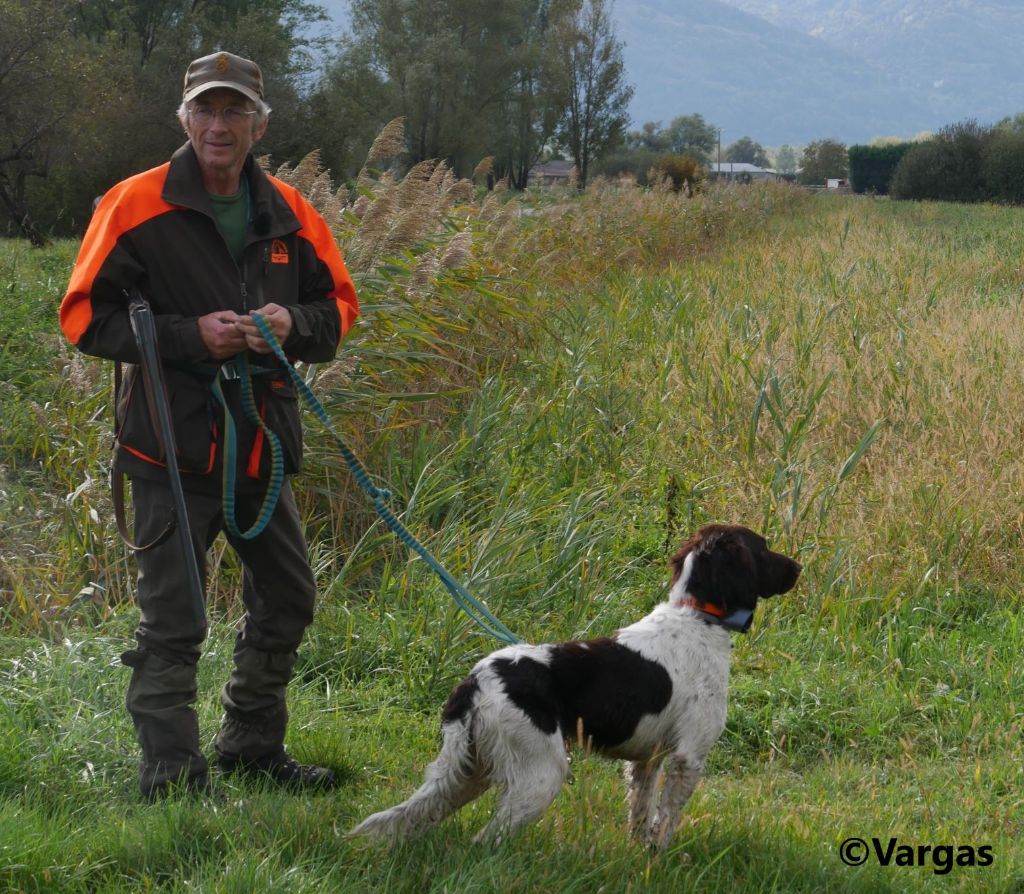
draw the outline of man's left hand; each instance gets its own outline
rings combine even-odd
[[[292,329],[292,316],[288,309],[275,303],[269,303],[252,312],[261,314],[279,343],[283,344]],[[238,318],[237,325],[245,336],[248,347],[258,353],[264,354],[271,353],[271,347],[262,336],[255,322],[250,315]]]

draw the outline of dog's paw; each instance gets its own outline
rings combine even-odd
[[[633,840],[643,847],[649,850],[654,850],[657,848],[658,836],[658,830],[652,822],[631,831]]]
[[[474,845],[496,850],[500,848],[510,832],[506,826],[495,824],[493,821],[476,833],[472,840]]]
[[[666,852],[669,848],[673,838],[675,830],[674,827],[669,827],[659,830],[655,846],[660,853]]]
[[[633,837],[650,850],[664,853],[668,850],[675,835],[678,825],[678,820],[656,815],[649,820],[645,826],[633,832]]]

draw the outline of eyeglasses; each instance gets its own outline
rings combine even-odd
[[[249,110],[236,106],[229,106],[219,110],[206,106],[192,106],[189,112],[194,121],[201,126],[206,126],[212,123],[219,114],[226,125],[233,126],[240,124],[256,114],[256,110]]]

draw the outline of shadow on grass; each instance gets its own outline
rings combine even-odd
[[[361,840],[352,841],[346,863],[368,890],[386,890],[395,894],[454,891],[490,891],[511,894],[549,890],[563,892],[663,892],[667,894],[718,891],[743,892],[839,892],[885,894],[927,887],[928,882],[920,870],[846,867],[833,846],[794,845],[775,835],[770,841],[745,831],[731,838],[720,827],[710,831],[683,829],[667,853],[654,853],[625,839],[625,831],[611,822],[604,829],[596,819],[588,833],[574,841],[576,830],[565,830],[558,816],[529,828],[499,849],[471,843],[481,817],[452,820],[418,839],[392,846]]]

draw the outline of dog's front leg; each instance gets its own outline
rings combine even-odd
[[[638,838],[644,835],[651,821],[651,813],[654,808],[654,803],[661,763],[661,755],[646,761],[634,761],[626,764],[625,775],[628,788],[627,799],[629,810],[629,830],[632,837]]]
[[[666,758],[664,765],[664,780],[658,802],[650,821],[647,838],[648,844],[663,851],[667,849],[679,823],[681,812],[697,787],[703,770],[703,762],[699,762],[680,754],[674,754]]]

